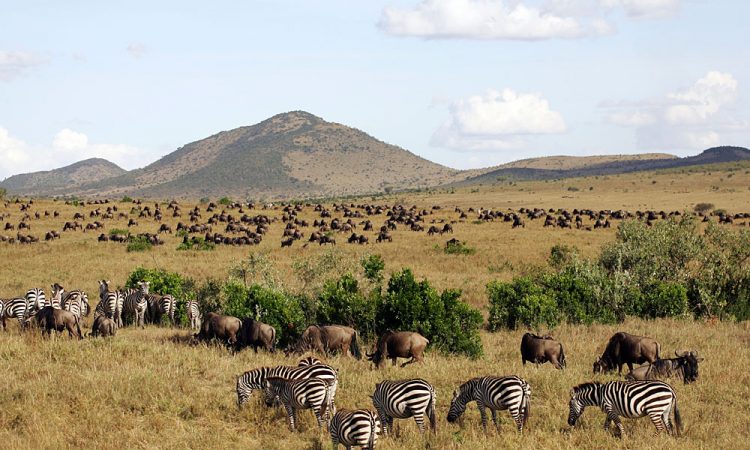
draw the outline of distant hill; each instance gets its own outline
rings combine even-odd
[[[48,171],[43,171],[11,176],[0,183],[0,188],[4,188],[13,193],[25,195],[38,195],[61,189],[68,190],[73,190],[81,185],[112,178],[123,174],[127,172],[115,164],[100,158],[91,158],[68,166]]]
[[[581,169],[608,163],[614,163],[626,161],[637,161],[671,159],[677,159],[678,157],[670,154],[658,153],[630,154],[591,156],[553,156],[524,159],[504,164],[495,168],[519,168],[561,170]]]
[[[569,169],[540,168],[538,163],[527,165],[512,163],[488,171],[451,184],[461,186],[468,186],[478,184],[491,184],[498,181],[511,180],[538,180],[607,175],[652,170],[750,160],[750,150],[743,147],[723,146],[708,149],[697,155],[689,157],[679,158],[668,155],[656,154],[656,158],[619,158],[605,162],[601,162],[594,164],[574,164],[568,163]]]

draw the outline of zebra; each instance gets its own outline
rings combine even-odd
[[[64,287],[58,283],[54,283],[51,287],[52,296],[49,302],[49,306],[51,306],[56,309],[62,309],[62,301],[64,297],[65,292]]]
[[[403,419],[413,417],[421,433],[424,433],[424,415],[428,415],[432,432],[436,434],[436,417],[435,413],[436,403],[436,391],[428,382],[422,379],[412,379],[408,380],[386,380],[376,385],[374,393],[371,397],[374,406],[382,422],[383,434],[387,436],[388,432],[392,431],[394,418]]]
[[[201,325],[202,321],[202,316],[200,312],[199,303],[195,300],[189,300],[186,304],[186,308],[187,314],[190,324],[191,329],[199,329]]]
[[[87,294],[81,290],[74,290],[66,293],[63,297],[61,303],[61,309],[69,311],[75,315],[80,322],[83,316],[88,316],[90,312],[90,308]]]
[[[357,410],[339,410],[333,417],[329,425],[329,431],[333,444],[334,449],[338,448],[339,443],[343,444],[349,450],[354,446],[358,446],[370,450],[374,450],[377,443],[377,436],[380,432],[381,426],[377,413],[366,409],[359,409]]]
[[[6,319],[15,317],[19,321],[19,325],[22,330],[24,327],[24,322],[27,316],[28,304],[25,298],[11,298],[13,299],[2,300],[3,305],[1,317],[3,329],[7,329]]]
[[[454,393],[447,419],[451,423],[457,421],[465,411],[469,402],[476,401],[480,414],[484,431],[487,432],[487,419],[485,407],[490,409],[493,422],[499,433],[499,427],[496,410],[509,410],[510,414],[515,422],[519,432],[522,432],[530,412],[530,405],[531,389],[527,382],[519,377],[515,376],[498,377],[492,376],[485,376],[471,379],[459,387]]]
[[[113,291],[109,289],[110,282],[106,280],[100,280],[100,300],[95,309],[94,316],[95,320],[100,314],[111,319],[119,326],[116,315],[118,307],[121,303],[122,294],[118,291]]]
[[[168,316],[171,322],[174,323],[174,318],[176,302],[173,296],[169,295],[150,294],[148,297],[148,306],[147,310],[149,317],[149,322],[159,324],[164,315]]]
[[[276,377],[270,377],[265,379],[265,388],[266,392],[265,401],[267,406],[273,406],[277,397],[285,409],[291,430],[296,432],[297,410],[302,409],[312,409],[316,418],[318,427],[322,428],[324,421],[324,416],[327,420],[328,413],[327,409],[331,402],[331,388],[326,381],[318,378],[296,379],[288,379]]]
[[[238,378],[236,388],[238,399],[238,407],[241,408],[248,400],[254,390],[265,389],[265,380],[271,377],[276,377],[288,379],[298,379],[317,378],[326,381],[331,388],[331,393],[330,398],[331,404],[328,409],[335,414],[335,396],[338,384],[338,375],[336,369],[330,366],[323,364],[316,364],[311,366],[299,367],[285,366],[267,367],[263,367],[251,370],[244,373]]]
[[[305,367],[317,364],[323,364],[323,362],[319,359],[313,356],[307,356],[303,358],[298,362],[298,367]]]
[[[138,282],[138,289],[129,289],[123,292],[124,302],[123,307],[125,315],[133,317],[133,320],[137,326],[145,327],[145,315],[148,304],[147,300],[149,293],[150,282],[146,281]]]
[[[656,428],[657,435],[664,429],[669,434],[680,434],[682,426],[681,417],[678,409],[675,391],[669,384],[659,381],[613,381],[605,383],[593,382],[580,384],[572,389],[569,410],[568,424],[574,427],[586,406],[598,406],[607,414],[603,429],[608,430],[611,422],[615,422],[620,438],[624,433],[624,428],[620,420],[620,416],[628,418],[638,418],[648,415]],[[674,428],[670,418],[671,410],[674,410]]]
[[[34,311],[38,311],[48,305],[45,294],[43,289],[39,288],[32,288],[27,291],[25,297],[27,304],[27,308],[25,312],[25,318],[28,318]]]

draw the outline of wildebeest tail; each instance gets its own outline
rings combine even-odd
[[[436,393],[434,389],[430,389],[431,398],[429,403],[427,407],[427,414],[429,419],[432,432],[436,435],[437,428],[436,405]]]
[[[674,403],[674,409],[675,429],[675,433],[676,435],[680,435],[682,433],[683,429],[682,419],[679,410],[677,403],[677,401],[675,398]]]
[[[274,327],[272,327],[272,334],[271,351],[272,353],[276,351],[276,331]]]
[[[564,353],[564,348],[562,344],[560,344],[560,357],[559,362],[562,368],[565,368],[566,366],[565,354]]]
[[[361,359],[362,356],[360,350],[358,343],[358,335],[355,329],[350,346],[350,350],[353,355],[356,359]]]
[[[77,330],[79,340],[83,338],[83,335],[80,326],[80,321],[78,317],[76,315],[75,317],[75,322]]]

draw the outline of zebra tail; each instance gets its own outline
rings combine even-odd
[[[676,399],[675,398],[674,407],[675,429],[676,435],[678,436],[682,433],[683,429],[682,419],[678,408]]]
[[[352,340],[350,344],[350,349],[353,355],[357,360],[361,359],[361,354],[358,343],[358,335],[356,331],[355,330]]]
[[[320,414],[322,418],[327,416],[331,399],[331,388],[328,383],[324,383],[325,387],[325,394],[323,403],[321,407]],[[326,424],[326,430],[329,431],[331,430],[329,428],[330,422],[327,418],[323,420],[325,420]]]
[[[523,411],[522,424],[524,428],[530,415],[530,394],[528,391],[528,385],[524,383],[523,390],[522,405]]]
[[[429,402],[427,409],[427,414],[430,421],[430,424],[433,434],[436,434],[437,428],[436,405],[436,394],[433,388],[431,392],[430,404]]]

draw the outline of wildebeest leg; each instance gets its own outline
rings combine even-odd
[[[413,357],[408,361],[406,362],[401,365],[401,368],[405,367],[405,366],[413,363],[419,361],[414,357]]]
[[[628,362],[627,365],[630,371],[632,372],[633,368],[633,366],[632,362]],[[622,366],[622,365],[620,365],[620,374],[621,376]]]
[[[392,360],[392,366],[396,366],[397,362],[397,357],[393,357],[391,358]]]

